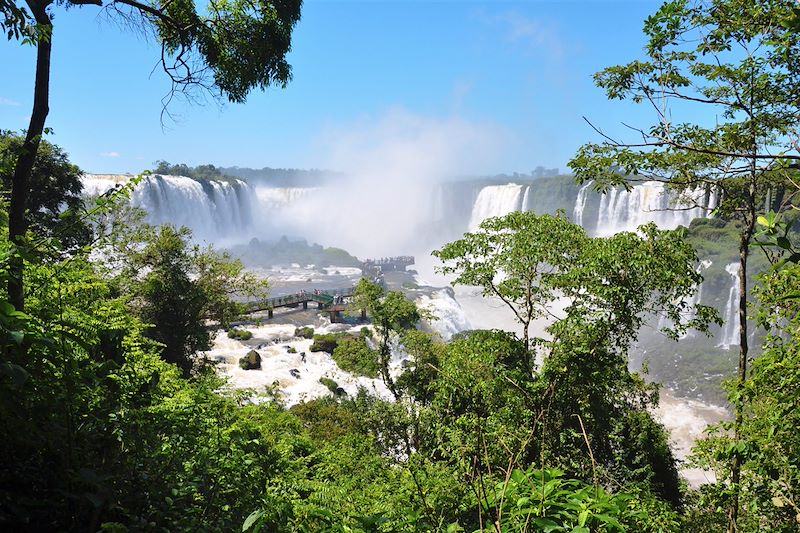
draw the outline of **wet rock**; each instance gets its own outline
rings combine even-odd
[[[261,370],[261,357],[259,353],[255,350],[251,350],[244,356],[239,359],[239,366],[244,370]]]
[[[301,374],[299,370],[295,368],[291,368],[289,372],[294,378],[299,379],[300,379]]]

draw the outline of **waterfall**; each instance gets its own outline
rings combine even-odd
[[[230,182],[210,181],[200,181],[181,176],[158,176],[147,176],[133,192],[131,199],[132,205],[143,208],[147,213],[149,222],[157,225],[170,224],[180,227],[185,226],[191,229],[195,238],[199,240],[211,241],[223,239],[250,230],[252,217],[252,192],[244,182],[238,180]]]
[[[596,229],[596,233],[602,237],[625,231],[635,231],[638,226],[651,222],[663,229],[673,229],[679,226],[688,226],[693,219],[706,216],[716,199],[716,194],[712,192],[707,201],[705,188],[699,187],[678,195],[667,190],[663,182],[650,181],[635,186],[629,191],[622,189],[612,189],[601,197]]]
[[[469,224],[469,231],[476,231],[482,221],[491,217],[503,216],[514,211],[520,210],[521,205],[522,185],[511,183],[505,185],[496,185],[483,187],[477,197],[473,206],[472,212]]]
[[[530,192],[531,186],[527,186],[524,193],[521,205],[520,211],[528,211],[529,194]]]
[[[727,265],[725,269],[731,277],[732,282],[726,307],[725,312],[723,316],[724,322],[721,334],[721,339],[717,346],[725,349],[729,349],[739,343],[739,323],[738,318],[739,296],[739,282],[740,284],[739,269],[740,266],[738,262],[734,262]]]
[[[86,196],[98,196],[119,185],[123,185],[131,179],[133,175],[82,175],[81,182],[83,186],[83,194]]]
[[[587,195],[589,188],[593,183],[593,180],[590,180],[581,187],[578,193],[573,211],[573,222],[578,225],[583,226],[583,215],[587,200]]]
[[[697,287],[695,292],[691,295],[682,299],[683,309],[681,313],[681,322],[685,323],[695,318],[697,314],[695,307],[701,303],[703,291],[703,285],[701,282]],[[658,325],[658,329],[662,330],[666,328],[672,328],[674,325],[667,317],[662,315],[659,319]],[[704,270],[708,269],[713,263],[709,260],[702,260],[696,268],[696,272],[700,273]],[[697,331],[689,330],[678,337],[681,339],[694,336]]]
[[[444,340],[450,340],[452,336],[459,332],[471,329],[472,327],[463,310],[457,300],[453,297],[452,292],[448,289],[441,289],[429,295],[422,295],[417,300],[418,304],[432,313],[433,318],[429,320],[430,325],[434,332],[438,333]]]
[[[252,229],[252,218],[256,196],[251,188],[241,180],[222,181],[198,180],[182,176],[152,175],[144,177],[131,194],[131,204],[146,211],[148,222],[155,225],[168,224],[190,228],[196,240],[217,241],[248,235]],[[100,194],[117,185],[124,184],[132,177],[124,176],[86,175],[82,179],[85,194],[90,196]]]

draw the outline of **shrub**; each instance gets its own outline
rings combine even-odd
[[[330,378],[324,377],[319,378],[319,382],[326,386],[334,396],[338,397],[342,397],[347,395],[347,393],[342,387],[338,386],[337,382]]]
[[[295,337],[310,339],[314,338],[314,328],[306,326],[307,327],[302,327],[296,328],[294,333]]]
[[[244,370],[261,370],[261,357],[259,353],[254,350],[250,350],[247,354],[239,359],[239,366]]]
[[[231,328],[227,333],[228,338],[244,341],[251,339],[253,336],[252,332],[243,329]]]
[[[332,354],[340,341],[346,338],[351,338],[353,337],[345,333],[335,333],[331,334],[318,334],[313,336],[314,341],[310,347],[310,351],[318,352],[321,351]]]
[[[377,352],[368,347],[364,338],[351,338],[341,339],[331,355],[334,360],[341,369],[356,375],[364,376],[372,378],[377,378],[379,374],[379,369]]]

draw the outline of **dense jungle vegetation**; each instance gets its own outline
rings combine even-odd
[[[663,115],[632,145],[613,140],[583,147],[571,164],[578,181],[595,180],[597,189],[626,185],[631,175],[667,179],[673,187],[715,186],[725,192],[717,216],[735,228],[743,272],[759,246],[769,259],[752,294],[742,281],[740,352],[736,379],[726,387],[735,419],[712,431],[696,448],[692,464],[715,472],[717,481],[692,491],[682,481],[664,429],[651,416],[659,390],[628,369],[629,351],[648,315],[666,315],[674,338],[689,327],[705,331],[718,317],[709,307],[687,315],[685,301],[701,280],[697,253],[681,231],[662,231],[652,225],[608,238],[593,238],[562,216],[516,213],[484,221],[479,228],[435,252],[459,283],[477,286],[507,303],[525,330],[564,296],[568,302],[543,339],[497,331],[468,331],[446,343],[416,328],[425,315],[401,294],[361,280],[354,305],[367,309],[375,330],[374,348],[352,339],[337,344],[338,358],[357,371],[380,375],[391,396],[336,394],[288,408],[260,391],[233,391],[202,356],[217,325],[226,325],[241,311],[231,294],[263,294],[268,289],[228,255],[194,246],[186,229],[148,226],[126,201],[134,182],[86,204],[80,196],[79,172],[62,149],[43,140],[45,108],[24,136],[5,131],[0,138],[0,177],[6,194],[0,218],[0,280],[5,288],[0,298],[0,528],[10,531],[271,531],[716,532],[797,531],[800,520],[800,312],[800,253],[789,224],[797,190],[795,136],[800,110],[799,8],[790,0],[719,0],[697,3],[678,0],[665,3],[645,24],[648,59],[604,70],[596,78],[609,97],[644,102],[663,94],[724,109],[716,125],[667,124]],[[166,50],[199,49],[229,99],[241,102],[250,88],[289,81],[283,56],[300,4],[289,2],[256,33],[278,31],[278,58],[255,57],[270,68],[254,73],[229,58],[252,45],[240,38],[228,43],[224,23],[206,26],[190,2],[174,1],[152,23]],[[13,39],[24,35],[49,57],[48,2],[27,2],[31,15],[10,0],[0,0],[1,27]],[[747,349],[747,319],[754,319],[767,331],[762,354],[753,361]],[[412,361],[399,375],[389,372],[389,356],[401,345]],[[229,13],[236,25],[253,14]]]

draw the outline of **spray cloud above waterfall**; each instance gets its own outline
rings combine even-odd
[[[282,215],[283,224],[274,228],[329,245],[340,246],[359,256],[384,255],[419,251],[417,243],[426,233],[425,222],[429,221],[436,207],[438,185],[457,176],[472,175],[491,167],[507,134],[497,126],[472,122],[456,117],[441,119],[426,117],[401,109],[393,109],[376,119],[363,119],[347,125],[328,128],[317,142],[327,155],[328,167],[344,173],[317,194],[309,194],[300,202],[294,202]]]

